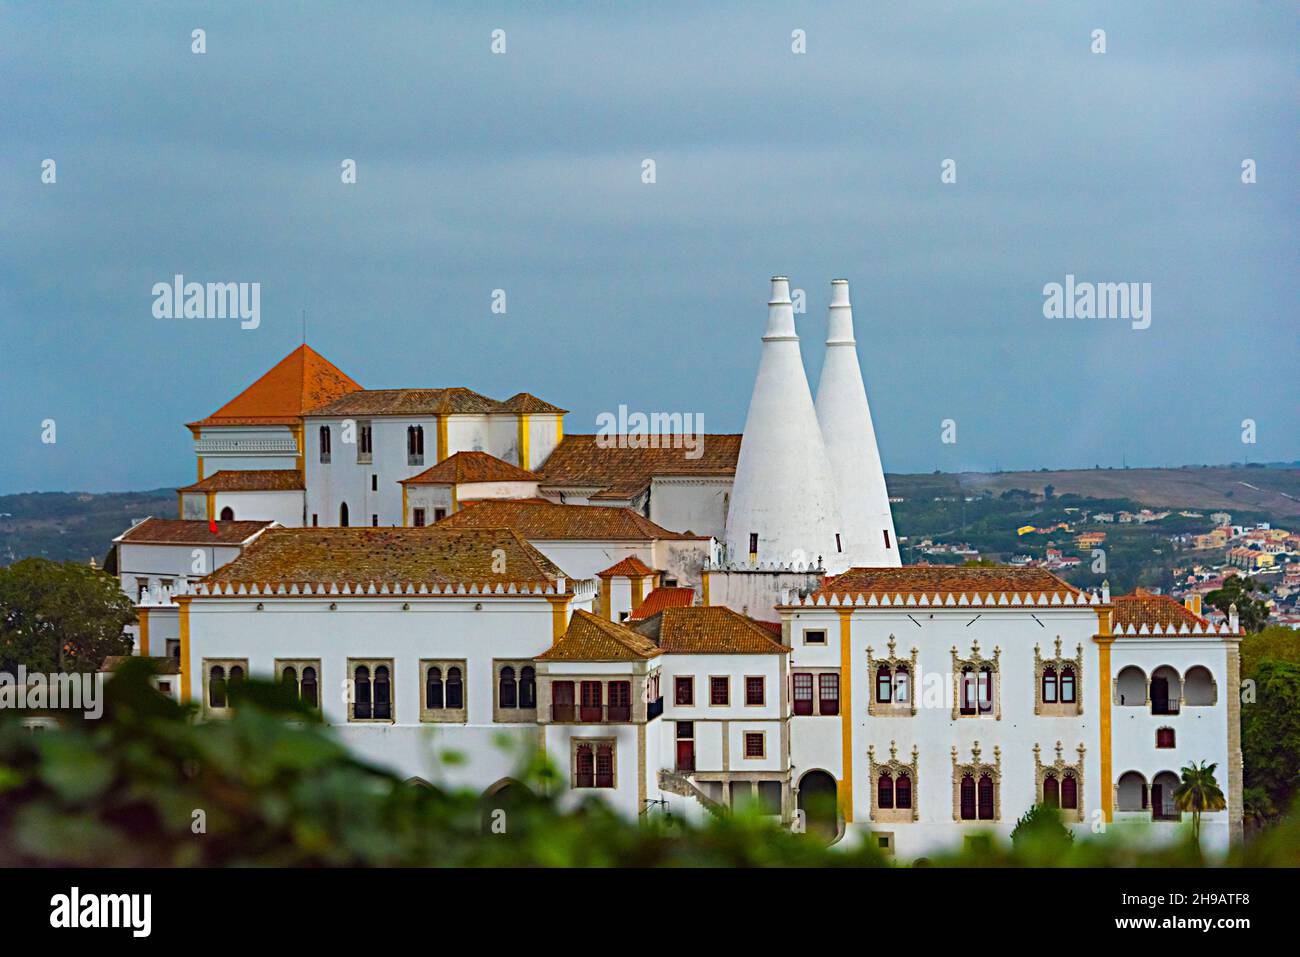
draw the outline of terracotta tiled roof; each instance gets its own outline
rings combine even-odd
[[[228,492],[251,491],[300,491],[305,489],[303,475],[296,470],[220,470],[195,483],[177,490],[183,492]]]
[[[563,505],[541,500],[500,500],[492,499],[470,503],[437,523],[438,527],[468,527],[505,526],[513,528],[529,540],[568,540],[647,541],[659,539],[695,540],[699,537],[667,531],[631,509],[606,506],[582,505]]]
[[[498,401],[464,387],[422,388],[363,390],[313,408],[308,414],[320,416],[359,416],[465,414],[485,414],[504,411]]]
[[[115,542],[134,544],[218,545],[237,545],[272,525],[272,521],[222,521],[214,523],[216,528],[215,534],[209,521],[149,518],[115,538]]]
[[[784,654],[791,650],[773,639],[771,632],[755,621],[724,606],[668,607],[633,626],[637,632],[655,641],[663,652],[673,654]]]
[[[361,390],[310,409],[310,415],[327,416],[436,415],[441,414],[543,413],[562,413],[566,411],[527,393],[520,393],[505,402],[501,402],[464,387],[424,388]]]
[[[643,577],[655,574],[654,570],[635,556],[628,556],[610,567],[596,574],[601,577],[612,577],[616,576],[629,577]]]
[[[1078,596],[1080,591],[1044,569],[1003,566],[939,566],[935,565],[880,568],[855,568],[826,580],[814,594],[814,598],[832,596],[849,597],[879,595],[928,596],[931,602],[936,594],[945,600],[951,595],[957,601],[964,595],[969,599],[977,595],[982,599],[989,595],[1033,595],[1035,600],[1042,595],[1063,597],[1068,594]]]
[[[114,672],[127,661],[140,660],[141,656],[145,660],[153,663],[157,674],[164,675],[174,675],[179,674],[179,663],[170,656],[150,656],[123,655],[119,656],[107,656],[103,661],[99,670],[103,672]]]
[[[424,528],[274,528],[267,531],[237,559],[209,576],[207,581],[215,583],[323,584],[454,585],[501,586],[550,583],[566,574],[510,528],[450,529],[440,523]]]
[[[1181,603],[1167,595],[1156,595],[1142,589],[1136,589],[1132,594],[1113,597],[1114,613],[1114,623],[1117,628],[1141,628],[1144,624],[1150,630],[1158,626],[1164,629],[1186,625],[1190,628],[1208,625],[1208,620],[1193,613]]]
[[[545,401],[527,392],[520,392],[500,404],[506,410],[518,413],[529,414],[562,414],[568,411]]]
[[[634,661],[651,659],[660,655],[661,651],[653,642],[629,628],[600,618],[585,611],[575,610],[564,634],[545,652],[537,656],[537,660],[562,661]]]
[[[691,607],[694,603],[694,589],[688,587],[662,586],[652,590],[638,607],[631,612],[628,618],[629,622],[648,618],[668,607]]]
[[[296,424],[304,411],[362,388],[308,345],[304,344],[288,355],[254,383],[207,418],[191,423],[191,427],[229,425]]]
[[[648,488],[653,476],[734,476],[742,436],[737,434],[710,434],[702,436],[701,454],[699,458],[686,458],[695,452],[682,448],[648,448],[618,447],[629,442],[617,442],[605,448],[607,437],[592,435],[566,435],[539,470],[543,486],[593,488],[602,489],[593,498],[624,500],[639,494]],[[646,437],[634,437],[633,441],[644,441]]]
[[[538,477],[533,473],[481,451],[463,451],[452,455],[417,475],[400,482],[404,485],[436,484],[440,485],[485,482],[536,482]]]

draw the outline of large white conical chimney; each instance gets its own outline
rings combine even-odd
[[[838,541],[839,517],[831,471],[802,361],[787,278],[772,278],[772,292],[760,364],[749,407],[726,524],[726,543],[729,561],[764,564],[820,563],[832,573],[849,568]]]
[[[832,471],[841,517],[841,536],[851,567],[900,566],[901,562],[876,439],[856,349],[848,280],[833,280],[826,355],[816,397],[816,410]]]

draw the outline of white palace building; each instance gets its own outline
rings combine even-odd
[[[178,490],[178,518],[148,518],[116,538],[111,567],[138,605],[137,653],[165,660],[163,686],[213,718],[228,710],[228,683],[250,674],[289,682],[359,754],[410,779],[494,794],[520,784],[520,768],[542,750],[558,770],[564,804],[599,796],[631,818],[669,813],[694,820],[748,803],[785,824],[851,843],[866,840],[910,860],[988,830],[1004,836],[1034,803],[1051,802],[1080,833],[1123,827],[1143,841],[1170,837],[1179,827],[1172,794],[1184,764],[1216,762],[1228,809],[1204,816],[1202,842],[1220,850],[1242,830],[1238,622],[1219,628],[1167,596],[1081,591],[1039,568],[902,566],[856,348],[847,282],[834,282],[825,363],[815,399],[805,376],[787,279],[773,279],[758,371],[743,435],[706,435],[695,452],[668,437],[565,435],[565,410],[524,392],[499,401],[466,388],[365,389],[304,344],[214,414],[190,424],[197,463],[195,482]]]

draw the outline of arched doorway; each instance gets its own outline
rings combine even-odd
[[[516,829],[521,826],[522,821],[516,817],[515,812],[522,811],[533,798],[532,792],[526,785],[512,778],[503,778],[485,790],[479,800],[482,817],[482,826],[485,833],[509,833],[512,823]]]
[[[837,785],[835,778],[824,770],[809,770],[799,780],[797,806],[803,815],[806,832],[824,837],[828,842],[835,839],[839,832]]]
[[[234,521],[234,514],[233,510],[229,505],[221,509],[220,518],[221,521]]]
[[[349,527],[349,511],[348,506],[345,501],[340,507],[340,527]]]

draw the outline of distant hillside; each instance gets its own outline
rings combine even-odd
[[[1038,493],[1051,484],[1055,496],[1074,494],[1098,500],[1124,500],[1141,506],[1262,514],[1281,524],[1300,518],[1300,469],[1249,467],[1188,467],[1176,469],[1110,469],[984,473],[886,475],[890,494],[916,505],[938,497],[997,496],[1013,488]],[[149,516],[174,517],[177,508],[175,489],[165,488],[142,492],[96,494],[84,493],[31,493],[0,496],[0,565],[33,555],[59,560],[102,561],[112,540],[136,520]],[[903,535],[911,534],[900,519],[897,530]],[[896,519],[909,510],[895,507]]]
[[[25,557],[36,556],[59,560],[89,561],[91,557],[102,563],[112,540],[137,520],[150,516],[175,517],[177,513],[176,490],[170,488],[139,492],[94,494],[84,493],[29,493],[0,496],[0,566]]]
[[[982,473],[895,475],[886,476],[890,495],[906,498],[948,495],[979,495],[987,491],[995,496],[1013,488],[1039,493],[1050,484],[1056,496],[1071,494],[1097,499],[1126,499],[1146,507],[1161,506],[1202,511],[1244,511],[1268,513],[1278,523],[1300,517],[1300,468],[1216,467],[1166,469],[1107,469]]]

